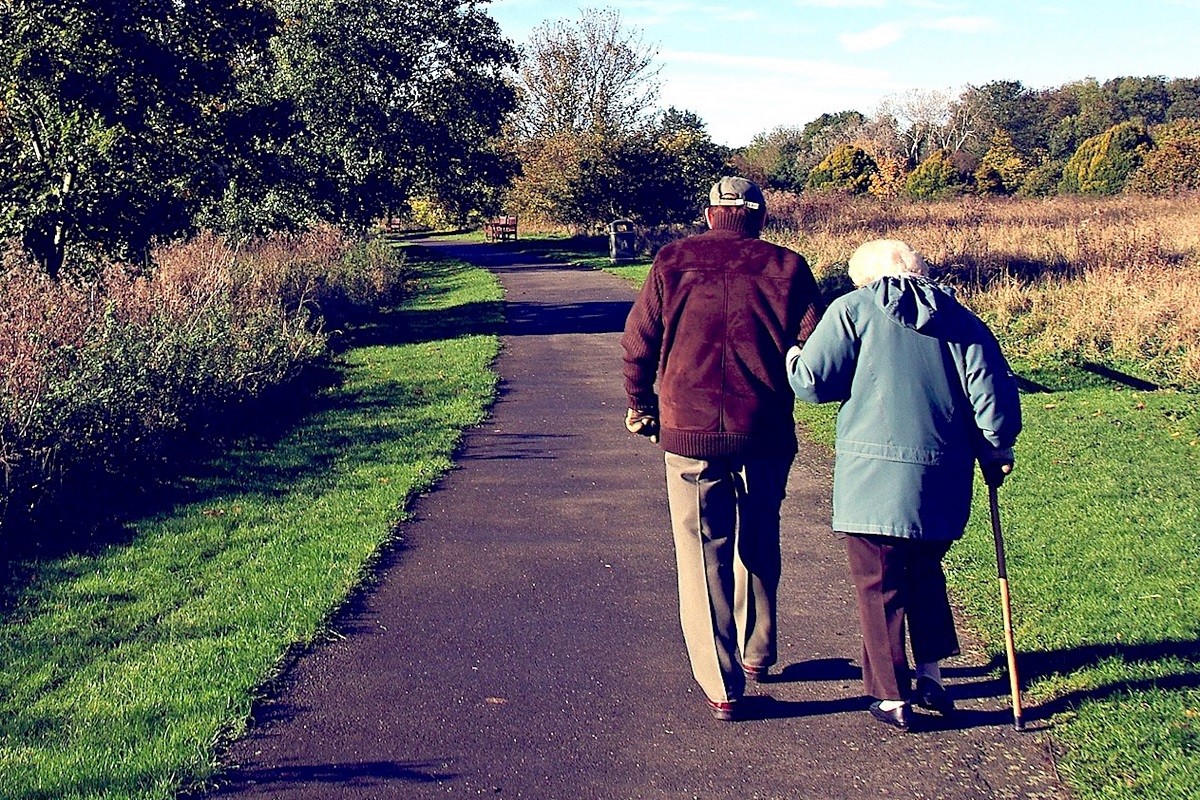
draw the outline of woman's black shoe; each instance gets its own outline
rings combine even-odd
[[[955,711],[955,705],[944,688],[935,681],[930,678],[922,676],[917,679],[916,688],[913,699],[917,705],[935,712],[946,717]]]
[[[911,720],[911,705],[905,703],[889,711],[882,710],[880,701],[876,701],[870,704],[869,709],[872,716],[879,721],[905,731],[910,730]]]

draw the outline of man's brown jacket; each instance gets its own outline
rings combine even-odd
[[[661,448],[692,459],[794,453],[797,448],[793,416],[794,394],[788,382],[784,360],[788,348],[809,338],[822,309],[818,287],[804,259],[791,250],[732,231],[714,230],[666,245],[659,253],[626,321],[623,337],[625,385],[631,409],[658,414]]]

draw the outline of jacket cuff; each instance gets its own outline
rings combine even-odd
[[[981,463],[1011,463],[1015,462],[1015,454],[1013,446],[1005,448],[989,448],[984,450],[979,454],[978,459]]]
[[[793,372],[796,362],[801,356],[801,345],[794,345],[786,352],[785,359],[786,367],[789,374]]]
[[[628,407],[638,413],[643,414],[657,415],[658,411],[658,400],[656,396],[637,398],[630,396],[629,398]]]

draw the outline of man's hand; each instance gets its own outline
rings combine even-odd
[[[1012,460],[998,460],[994,461],[980,461],[980,468],[987,486],[998,487],[1002,485],[1005,477],[1013,471],[1014,463]]]
[[[629,408],[625,418],[625,427],[632,433],[649,437],[651,442],[657,443],[659,429],[657,416],[651,413]]]

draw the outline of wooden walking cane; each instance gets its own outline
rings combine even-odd
[[[1004,633],[1015,731],[1020,731],[1024,729],[1018,672],[1017,668],[1004,544],[1001,530],[997,486],[988,485],[992,528],[994,536],[1003,619]]]

